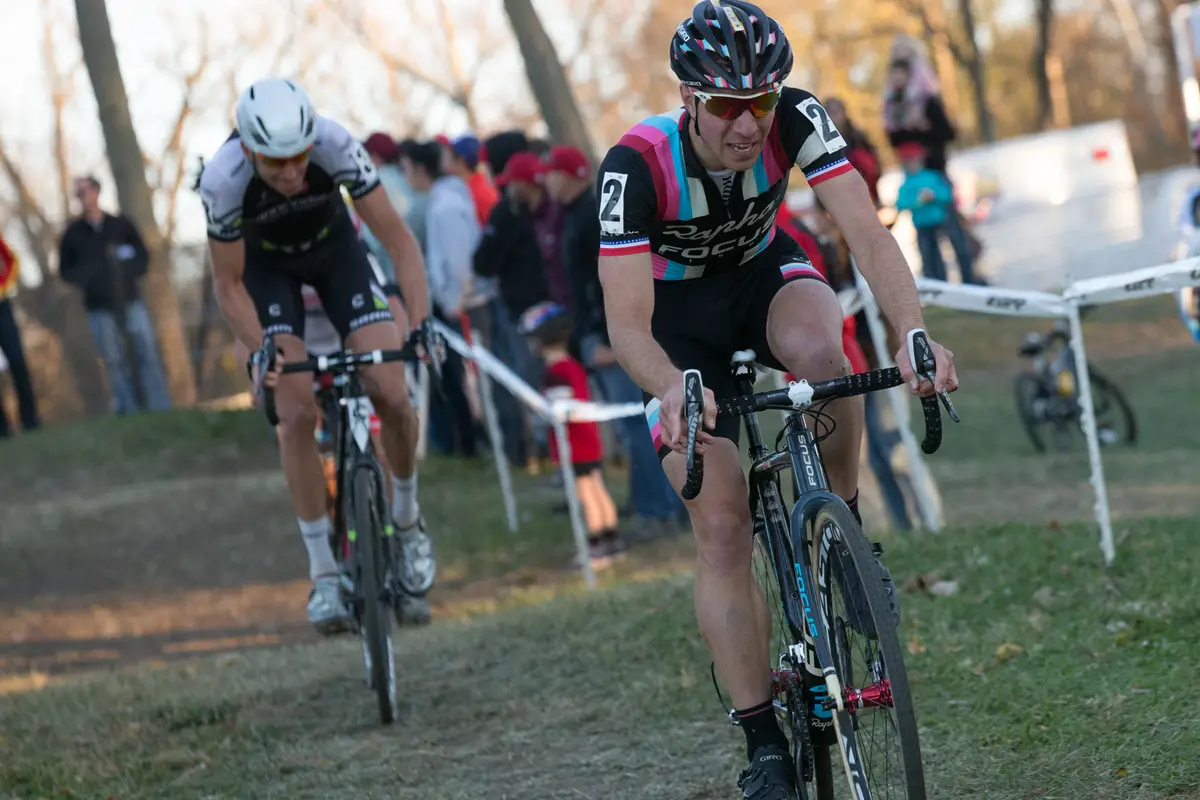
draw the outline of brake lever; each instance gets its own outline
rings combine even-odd
[[[936,364],[927,335],[921,330],[910,331],[909,340],[910,354],[917,369],[917,375],[934,385],[936,372]],[[951,420],[956,423],[961,421],[947,390],[939,390],[936,394]]]

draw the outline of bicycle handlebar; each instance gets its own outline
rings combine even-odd
[[[741,416],[766,410],[802,410],[819,401],[856,396],[892,388],[903,383],[899,368],[893,367],[838,378],[814,384],[805,381],[793,382],[786,388],[723,399],[717,402],[718,417],[733,415]],[[699,370],[688,370],[684,373],[685,385],[685,412],[687,423],[686,480],[680,495],[687,501],[699,495],[703,480],[703,456],[695,451],[697,435],[704,411],[704,393]],[[940,448],[943,430],[939,400],[952,420],[958,423],[961,419],[945,391],[921,399],[926,433],[921,446],[923,453],[932,454]],[[913,336],[912,347],[919,365],[918,374],[932,382],[935,369],[932,351],[924,334],[919,332]]]
[[[302,361],[284,363],[280,373],[287,374],[306,372],[325,373],[336,375],[355,371],[362,367],[398,361],[412,361],[418,359],[415,332],[401,349],[380,349],[359,353],[345,351],[331,355],[311,357]],[[275,403],[274,389],[262,385],[266,372],[274,369],[277,350],[273,337],[266,336],[261,349],[259,376],[254,391],[263,397],[263,408],[269,423],[273,426],[280,424]]]

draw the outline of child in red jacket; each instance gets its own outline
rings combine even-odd
[[[627,549],[617,530],[617,513],[615,505],[605,486],[602,474],[603,448],[599,424],[595,422],[568,422],[567,429],[577,493],[588,531],[589,553],[593,569],[609,567],[612,558],[621,554]],[[544,360],[546,367],[542,387],[545,395],[549,400],[562,399],[590,400],[587,372],[583,365],[568,353],[567,347],[571,332],[570,320],[564,308],[552,302],[543,302],[528,309],[521,316],[520,331],[531,339],[536,353]],[[556,463],[560,462],[558,445],[552,428],[549,438],[550,456]]]

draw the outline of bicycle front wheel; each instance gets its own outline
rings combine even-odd
[[[812,530],[816,579],[819,589],[819,625],[832,648],[833,665],[841,685],[844,709],[834,713],[843,764],[834,766],[835,772],[844,772],[853,797],[925,799],[926,791],[916,719],[895,618],[883,584],[876,555],[845,504],[831,501],[816,513]]]
[[[360,633],[369,686],[376,693],[381,721],[384,725],[391,724],[397,716],[396,678],[390,618],[390,594],[385,577],[387,562],[383,555],[383,529],[376,475],[371,469],[361,468],[354,472],[352,496],[354,528],[348,533],[354,549],[357,572],[358,601],[362,604]]]

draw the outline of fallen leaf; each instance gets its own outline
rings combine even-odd
[[[1122,767],[1114,770],[1115,777],[1122,778],[1128,777],[1130,771],[1126,768]]]
[[[1054,597],[1054,591],[1050,586],[1045,586],[1037,590],[1033,595],[1033,599],[1038,605],[1048,609],[1052,604]]]
[[[951,597],[959,594],[959,582],[951,580],[939,580],[929,587],[929,593],[934,596],[945,597]]]
[[[1050,520],[1047,524],[1047,529],[1051,531],[1057,532],[1062,530],[1062,524],[1057,520]]]
[[[908,652],[913,655],[917,655],[926,652],[927,649],[925,645],[920,641],[916,631],[914,630],[907,646]]]
[[[1048,616],[1038,609],[1034,609],[1028,614],[1027,619],[1031,627],[1040,632],[1044,632],[1048,626]]]
[[[995,652],[995,657],[998,663],[1003,663],[1009,661],[1022,653],[1024,649],[1021,645],[1010,642],[1006,642],[999,646]]]

